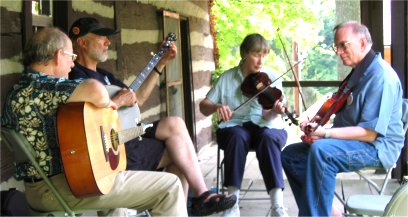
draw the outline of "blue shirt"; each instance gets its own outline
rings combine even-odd
[[[377,54],[373,60],[354,87],[347,103],[336,115],[334,119],[333,127],[358,126],[378,132],[378,136],[373,143],[378,152],[378,156],[382,164],[386,168],[391,168],[397,160],[403,146],[405,134],[403,130],[403,125],[401,120],[402,114],[402,87],[398,76],[391,66],[382,59],[380,54]]]
[[[29,69],[24,70],[18,83],[14,85],[6,100],[2,116],[2,125],[13,129],[25,136],[33,147],[37,154],[35,157],[47,176],[55,175],[61,173],[63,169],[60,154],[56,130],[56,113],[58,106],[65,103],[79,83],[78,81],[74,81],[63,78],[57,78]],[[30,162],[16,164],[16,179],[21,180],[25,178],[40,178],[39,174]]]
[[[240,88],[244,78],[239,66],[237,66],[224,72],[219,78],[207,94],[206,98],[213,103],[228,105],[232,111],[246,101],[249,97],[244,96]],[[220,128],[231,127],[239,125],[241,126],[246,122],[250,121],[259,126],[271,128],[282,129],[285,127],[282,115],[278,114],[269,121],[265,120],[262,116],[263,109],[256,98],[250,102],[234,112],[230,120],[222,123],[218,126]],[[265,72],[269,77],[271,81],[276,81],[270,85],[279,89],[282,89],[282,83],[280,79],[276,80],[277,76],[269,68],[263,68],[260,72]]]

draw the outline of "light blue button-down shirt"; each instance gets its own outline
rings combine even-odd
[[[400,81],[395,71],[382,59],[380,54],[377,54],[372,62],[354,87],[348,101],[342,110],[336,114],[333,125],[333,127],[358,126],[376,131],[379,137],[372,143],[378,151],[378,157],[385,168],[391,168],[396,162],[404,144],[404,133],[401,120],[402,112],[402,89]]]
[[[239,66],[237,66],[226,71],[222,74],[207,94],[207,97],[212,103],[228,105],[232,111],[246,101],[249,97],[244,96],[240,88],[244,78]],[[243,123],[250,121],[259,126],[264,127],[280,129],[284,129],[285,125],[283,120],[282,115],[278,114],[268,121],[262,117],[262,107],[256,98],[234,112],[230,120],[222,123],[217,127],[221,128],[232,127],[238,125],[242,126]],[[261,72],[265,72],[273,82],[271,86],[282,90],[282,83],[281,79],[275,79],[279,76],[267,68],[262,68]]]

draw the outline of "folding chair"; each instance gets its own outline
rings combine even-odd
[[[348,198],[346,205],[347,210],[352,213],[357,215],[380,216],[408,216],[408,208],[407,204],[408,198],[408,183],[405,183],[397,189],[395,193],[391,196],[385,195],[353,195]]]
[[[367,175],[364,171],[373,170],[371,171],[380,170],[384,170],[384,168],[382,167],[367,167],[355,172],[356,173],[358,174],[360,178],[365,180],[370,188],[374,188],[376,192],[380,195],[383,195],[386,188],[391,175],[392,170],[395,166],[392,168],[388,169],[385,171],[385,175],[380,185],[378,184]],[[346,203],[345,199],[341,196],[340,196],[338,192],[335,192],[335,196],[344,206]],[[343,186],[340,187],[343,188]]]
[[[64,210],[58,210],[50,212],[42,212],[34,210],[29,207],[31,213],[35,216],[70,216],[74,217],[77,213],[73,210],[63,198],[54,185],[46,175],[42,169],[39,165],[35,158],[35,151],[24,136],[14,130],[5,127],[1,127],[1,131],[2,139],[8,147],[13,154],[16,162],[25,162],[30,161],[34,166],[39,173],[41,177],[48,186]],[[78,212],[95,211],[99,211],[97,210],[79,210]]]
[[[217,152],[217,172],[216,183],[217,193],[221,193],[224,194],[226,190],[227,189],[223,186],[224,180],[224,159],[221,160],[221,149],[218,145]],[[270,200],[270,198],[268,197],[245,197],[248,192],[266,192],[266,189],[260,189],[252,188],[254,184],[254,180],[250,179],[248,184],[246,188],[241,188],[240,190],[242,194],[240,197],[239,201],[244,200]],[[251,153],[255,150],[250,150]]]
[[[384,168],[380,167],[370,167],[364,168],[358,171],[355,171],[359,176],[367,182],[369,186],[374,188],[378,194],[379,195],[383,195],[386,188],[391,175],[392,170],[395,166],[394,167],[386,170],[386,174],[381,184],[382,185],[379,185],[368,176],[364,174],[364,171],[369,170],[384,170]],[[402,109],[402,115],[403,129],[406,134],[408,127],[408,99],[403,98]],[[336,192],[335,191],[335,195],[343,205],[345,205],[346,210],[347,210],[346,201]]]

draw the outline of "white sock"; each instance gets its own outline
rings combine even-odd
[[[281,188],[273,188],[269,193],[271,201],[271,203],[272,207],[276,208],[280,207],[284,207],[283,204],[283,193]]]
[[[229,195],[230,195],[234,194],[237,198],[237,203],[238,201],[239,196],[240,192],[240,189],[235,187],[236,186],[228,186],[227,189]]]
[[[224,211],[222,215],[222,217],[238,217],[240,216],[240,212],[238,202],[240,191],[239,189],[233,186],[228,186],[227,189],[229,195],[235,195],[237,197],[237,201],[234,206],[229,209]]]

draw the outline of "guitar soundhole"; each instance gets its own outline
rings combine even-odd
[[[118,135],[114,129],[111,129],[111,134],[110,132],[112,147],[115,152],[118,150],[119,144],[119,140]]]

